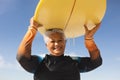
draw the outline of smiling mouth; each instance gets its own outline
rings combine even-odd
[[[52,50],[54,50],[58,51],[61,50],[62,47],[57,47]]]

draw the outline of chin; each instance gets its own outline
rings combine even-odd
[[[59,56],[60,56],[64,54],[60,52],[57,52],[52,55]]]

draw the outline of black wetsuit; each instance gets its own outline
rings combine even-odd
[[[19,57],[18,59],[20,63],[23,67],[23,68],[29,72],[33,73],[34,75],[34,80],[80,80],[80,73],[83,72],[87,72],[92,70],[101,65],[102,61],[101,57],[99,57],[95,60],[92,60],[88,57],[76,57],[64,56],[64,55],[56,57],[57,56],[46,55],[43,59],[37,56],[32,56],[30,60],[26,59],[28,58],[23,57]]]

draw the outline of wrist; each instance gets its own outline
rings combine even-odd
[[[94,40],[94,38],[85,38],[85,40]]]
[[[28,29],[31,29],[37,31],[37,28],[34,26],[29,26]]]

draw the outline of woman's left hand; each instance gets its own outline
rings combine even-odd
[[[95,25],[97,26],[92,29],[90,31],[86,25],[84,25],[85,31],[85,37],[86,41],[88,39],[93,39],[93,37],[96,32],[99,28],[101,23],[99,23]]]

